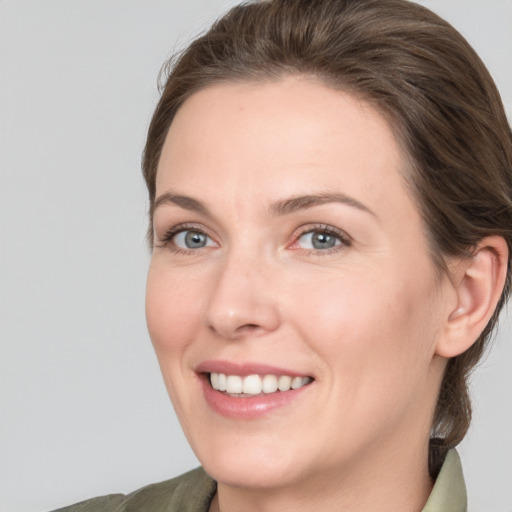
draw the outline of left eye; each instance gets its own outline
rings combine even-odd
[[[172,241],[174,245],[181,249],[199,249],[204,247],[213,246],[215,245],[211,238],[204,233],[199,231],[187,230],[183,230],[174,235]]]
[[[300,248],[305,249],[324,250],[333,248],[342,244],[342,240],[338,235],[324,231],[316,230],[305,233],[297,239],[297,244]]]

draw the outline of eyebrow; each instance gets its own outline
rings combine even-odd
[[[151,217],[153,217],[153,213],[160,205],[167,204],[173,204],[187,210],[196,212],[206,217],[210,217],[212,216],[204,204],[197,200],[191,197],[183,195],[175,194],[171,192],[167,192],[157,197],[151,209]]]
[[[272,216],[283,216],[298,211],[330,203],[339,203],[350,206],[376,217],[376,214],[369,208],[357,200],[351,197],[341,193],[327,193],[319,193],[295,196],[277,201],[269,207],[269,214]],[[155,201],[151,212],[151,216],[160,205],[167,204],[172,204],[187,210],[192,211],[207,217],[213,217],[205,205],[201,202],[191,197],[170,192],[159,195]]]
[[[356,208],[373,216],[377,217],[373,211],[362,203],[351,197],[341,193],[319,193],[297,196],[292,197],[278,201],[272,205],[269,210],[271,215],[286,215],[294,212],[329,203],[339,203]]]

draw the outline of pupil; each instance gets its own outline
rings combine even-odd
[[[206,242],[206,238],[204,234],[196,232],[188,232],[185,237],[185,242],[188,248],[197,248],[204,247]]]
[[[329,234],[319,232],[321,233],[315,233],[313,237],[313,246],[317,249],[322,249],[334,247],[335,243],[335,238]]]

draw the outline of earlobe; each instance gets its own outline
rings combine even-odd
[[[497,236],[483,238],[471,255],[460,262],[457,269],[453,273],[453,283],[456,293],[456,305],[449,311],[444,333],[440,338],[436,347],[436,353],[443,357],[449,358],[457,356],[466,350],[477,340],[492,316],[503,291],[507,272],[508,248],[504,238]]]

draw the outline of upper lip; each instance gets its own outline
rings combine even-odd
[[[310,377],[310,375],[300,372],[271,365],[253,362],[238,363],[222,360],[210,360],[202,362],[196,366],[195,371],[198,373],[222,373],[228,375],[236,375],[240,376],[255,375],[285,375],[293,377]]]

